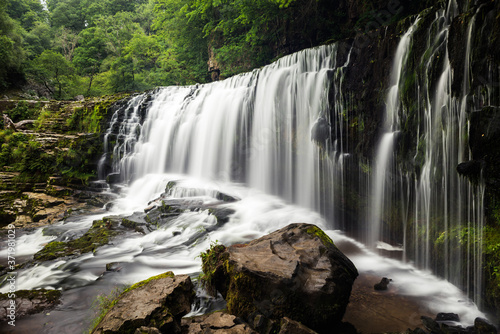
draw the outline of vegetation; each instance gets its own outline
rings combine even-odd
[[[139,288],[143,286],[152,281],[160,279],[169,277],[173,278],[175,276],[172,270],[164,273],[154,276],[129,286],[122,286],[114,288],[109,294],[99,294],[96,298],[92,305],[92,308],[95,309],[96,316],[93,320],[91,324],[90,328],[86,333],[91,333],[99,324],[103,320],[106,315],[120,299],[120,297],[132,290]]]
[[[78,95],[95,96],[126,91],[139,91],[162,85],[179,85],[210,81],[218,77],[210,74],[217,73],[225,77],[266,64],[278,57],[308,47],[331,42],[353,34],[355,28],[359,30],[376,21],[381,22],[374,3],[363,3],[355,11],[356,16],[348,15],[348,6],[341,1],[317,0],[188,0],[46,0],[46,7],[38,0],[6,0],[0,6],[0,91],[21,86],[35,96],[62,99],[72,98]],[[424,0],[400,6],[408,12],[396,11],[383,24],[391,23],[425,5]]]
[[[127,287],[125,286],[116,287],[107,294],[98,294],[92,304],[92,309],[95,309],[96,316],[91,323],[89,330],[85,333],[91,333],[95,327],[99,324],[112,307],[117,303],[118,299],[122,294]]]
[[[210,248],[204,252],[200,253],[200,257],[202,261],[202,273],[199,278],[202,285],[209,294],[216,296],[217,292],[215,284],[216,269],[227,259],[226,247],[216,241],[217,242],[212,242]]]

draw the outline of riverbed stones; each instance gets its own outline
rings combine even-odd
[[[92,332],[96,334],[105,333],[109,334],[116,333],[135,333],[138,328],[145,327],[152,327],[156,328],[163,333],[180,333],[181,329],[181,318],[190,311],[191,305],[194,298],[193,285],[188,275],[175,275],[171,272],[167,272],[138,283],[134,285],[119,296],[116,303]]]
[[[219,256],[219,262],[213,273],[215,287],[227,301],[227,309],[229,313],[242,318],[252,324],[258,316],[272,321],[281,321],[282,317],[287,317],[321,333],[329,333],[335,326],[340,324],[348,303],[353,283],[358,274],[352,262],[338,249],[327,235],[315,225],[307,224],[290,224],[284,228],[243,245],[234,245],[225,249],[224,253]]]

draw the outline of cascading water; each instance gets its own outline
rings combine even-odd
[[[484,185],[472,186],[469,181],[458,175],[456,168],[459,163],[470,159],[467,139],[468,129],[469,98],[470,64],[472,38],[475,27],[475,14],[468,22],[462,91],[452,95],[452,82],[453,78],[448,51],[448,35],[452,19],[458,15],[457,4],[451,0],[447,8],[439,10],[429,25],[419,25],[419,18],[415,21],[401,38],[393,63],[390,85],[386,99],[386,120],[375,160],[375,169],[371,177],[371,209],[368,213],[368,231],[367,246],[383,248],[389,243],[401,242],[403,252],[403,258],[421,267],[438,273],[464,290],[476,303],[481,304],[481,282],[483,211]],[[402,152],[395,153],[399,137],[410,137],[409,133],[414,133],[415,155],[409,169],[398,157]],[[426,30],[427,40],[426,51],[423,55],[413,54],[412,37],[418,30]],[[417,117],[417,128],[407,128],[405,124],[412,117]],[[403,223],[401,236],[395,237],[394,230],[399,221]],[[420,64],[411,70],[407,68],[408,57],[413,57],[413,63]],[[406,94],[413,93],[416,98],[409,101]],[[476,14],[482,9],[479,5]]]
[[[133,151],[127,148],[134,139],[134,129],[137,125],[137,96],[132,102],[130,115],[119,135],[132,139],[116,142],[112,155],[121,157],[119,163],[113,163],[113,172],[120,173],[126,181],[128,176],[139,178],[150,173],[183,173],[202,178],[225,181],[238,181],[268,193],[278,195],[287,200],[309,208],[320,210],[319,204],[320,192],[317,183],[321,175],[332,175],[329,164],[319,161],[330,158],[322,156],[324,152],[310,140],[313,123],[320,116],[329,116],[328,107],[329,72],[335,68],[336,44],[288,56],[263,69],[212,84],[189,87],[169,87],[157,90],[151,98],[152,102],[142,128],[140,137]]]
[[[398,114],[400,109],[401,101],[399,93],[404,81],[403,76],[408,55],[411,38],[414,31],[418,23],[418,17],[405,34],[401,38],[394,57],[390,80],[390,87],[386,99],[386,113],[383,127],[384,131],[377,152],[375,160],[375,170],[372,183],[371,209],[367,218],[369,234],[366,241],[369,246],[375,248],[380,241],[383,234],[381,223],[382,219],[382,213],[390,209],[392,202],[392,184],[386,185],[389,175],[394,173],[392,163],[394,152],[393,146],[395,133],[400,131]]]

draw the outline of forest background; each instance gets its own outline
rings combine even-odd
[[[265,65],[282,56],[305,48],[328,43],[353,36],[358,32],[375,28],[370,22],[382,22],[378,26],[389,24],[418,11],[428,5],[425,0],[401,3],[397,0],[383,5],[395,9],[383,23],[378,16],[381,5],[376,1],[282,0],[47,0],[0,0],[0,92],[22,88],[24,98],[44,98],[71,99],[78,95],[97,96],[120,92],[143,91],[158,86],[203,83],[226,77]]]

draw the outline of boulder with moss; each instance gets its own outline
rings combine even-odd
[[[234,245],[227,248],[221,245],[215,245],[207,252],[202,254],[203,269],[204,273],[202,279],[206,287],[220,292],[227,302],[227,309],[229,313],[244,319],[260,332],[279,329],[281,318],[287,317],[299,322],[320,333],[330,333],[332,328],[340,326],[344,314],[349,300],[353,283],[358,274],[354,265],[334,244],[330,238],[317,226],[308,224],[292,224],[279,230],[244,245]]]
[[[41,289],[39,290],[19,290],[12,293],[0,294],[0,321],[8,321],[7,316],[13,308],[16,318],[49,310],[60,304],[61,290],[51,290]],[[15,308],[11,307],[12,301],[15,301]]]
[[[105,333],[110,334],[115,333],[119,334],[136,333],[138,328],[140,333],[142,328],[157,329],[162,333],[179,333],[181,330],[181,318],[189,312],[194,298],[193,285],[188,275],[174,275],[171,271],[140,282],[127,289],[113,302],[113,306],[110,309],[92,331],[93,334]]]

